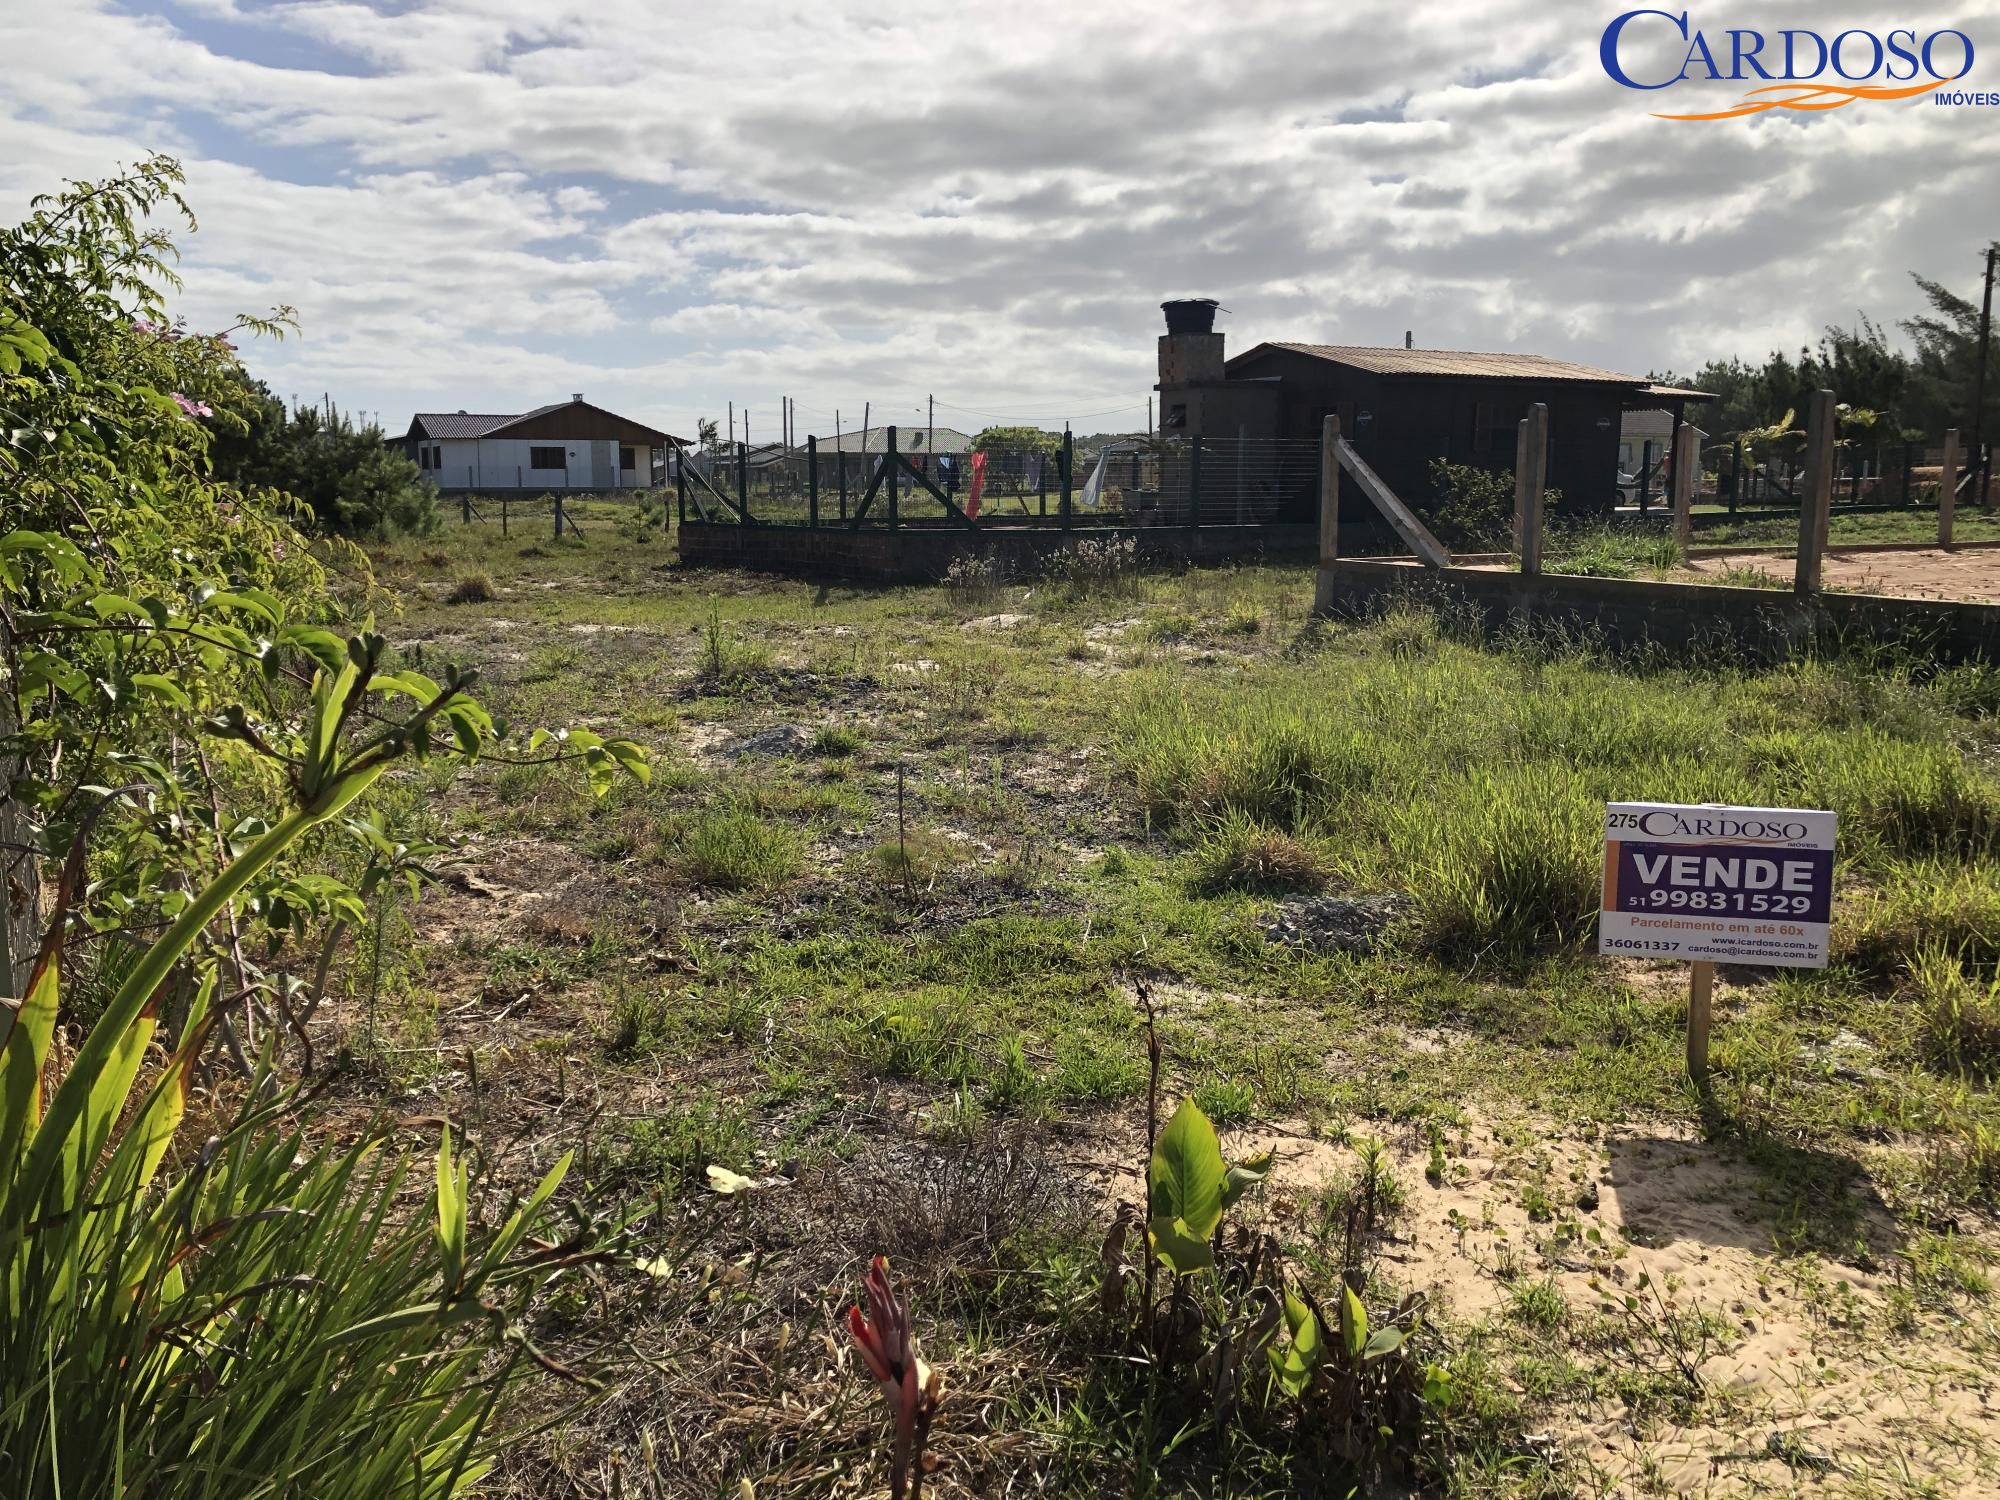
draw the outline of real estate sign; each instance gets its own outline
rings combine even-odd
[[[1599,951],[1604,954],[1785,967],[1823,967],[1827,964],[1837,815],[1826,811],[1662,804],[1633,802],[1607,805]]]

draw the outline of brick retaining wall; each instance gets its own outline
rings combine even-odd
[[[1617,648],[1645,644],[1739,650],[1759,659],[1777,659],[1813,644],[1825,648],[1862,643],[1897,645],[1939,661],[2000,660],[2000,605],[1826,592],[1805,599],[1789,591],[1619,579],[1545,575],[1525,578],[1517,572],[1456,567],[1434,571],[1408,562],[1344,559],[1319,566],[1314,608],[1323,615],[1369,615],[1405,598],[1462,605],[1477,610],[1487,631],[1497,633],[1521,623],[1553,621],[1598,633]]]

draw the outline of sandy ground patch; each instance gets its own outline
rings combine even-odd
[[[1893,596],[2000,602],[2000,549],[1955,550],[1931,549],[1898,552],[1844,551],[1837,546],[1825,558],[1823,578],[1827,586]],[[1734,568],[1755,569],[1790,583],[1795,563],[1790,555],[1748,551],[1694,559],[1687,571],[1713,579]]]
[[[1886,1247],[1873,1269],[1777,1252],[1760,1199],[1770,1186],[1723,1148],[1663,1127],[1625,1125],[1597,1134],[1534,1120],[1498,1123],[1469,1114],[1442,1130],[1444,1170],[1432,1174],[1428,1127],[1363,1123],[1336,1140],[1297,1120],[1223,1132],[1224,1151],[1233,1161],[1271,1150],[1276,1162],[1260,1207],[1282,1239],[1311,1221],[1324,1188],[1355,1178],[1364,1137],[1380,1139],[1405,1200],[1379,1249],[1378,1273],[1458,1319],[1491,1321],[1518,1356],[1591,1357],[1576,1330],[1629,1295],[1640,1299],[1640,1315],[1612,1314],[1631,1347],[1595,1350],[1597,1359],[1668,1370],[1685,1358],[1705,1391],[1693,1424],[1638,1419],[1616,1399],[1577,1400],[1551,1428],[1580,1492],[1635,1497],[1647,1494],[2000,1494],[2000,1388],[1992,1368],[2000,1331],[1985,1304],[1923,1313],[1900,1334],[1883,1334],[1886,1300],[1896,1284],[1893,1228],[1877,1204],[1863,1208],[1867,1238]],[[1110,1200],[1142,1197],[1143,1110],[1103,1121],[1076,1163]],[[1519,1289],[1548,1283],[1563,1299],[1575,1343],[1509,1318]],[[1681,1342],[1667,1330],[1674,1315],[1693,1311],[1715,1320],[1709,1337]]]

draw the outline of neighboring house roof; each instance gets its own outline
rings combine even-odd
[[[1669,397],[1705,401],[1718,399],[1717,394],[1694,389],[1655,384],[1648,384],[1640,394],[1656,398]]]
[[[972,435],[944,426],[932,427],[927,441],[924,425],[899,425],[897,429],[897,445],[899,453],[916,456],[926,452],[961,454],[971,451]],[[887,426],[879,426],[840,434],[837,445],[838,451],[845,453],[882,453],[887,451]],[[836,440],[832,435],[817,436],[817,448],[824,452],[836,451]]]
[[[576,436],[585,439],[616,437],[628,440],[644,437],[663,445],[681,441],[656,429],[578,399],[551,403],[524,412],[508,414],[444,413],[417,413],[413,419],[405,440],[422,438],[436,441],[465,440],[505,436],[514,428],[542,422],[553,414],[572,410],[578,415],[580,428]],[[521,435],[563,437],[561,433],[542,432]]]
[[[426,437],[436,441],[469,439],[484,436],[493,429],[517,420],[518,414],[476,414],[459,412],[455,413],[417,413],[413,419],[409,435]]]
[[[1229,367],[1250,360],[1262,351],[1275,350],[1319,359],[1376,374],[1592,382],[1636,386],[1645,384],[1644,378],[1534,355],[1278,342],[1266,342],[1227,361]]]

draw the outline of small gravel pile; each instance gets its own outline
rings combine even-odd
[[[1267,940],[1316,952],[1366,955],[1376,948],[1386,930],[1407,913],[1410,904],[1404,896],[1386,895],[1362,897],[1326,896],[1284,903],[1264,929]]]

